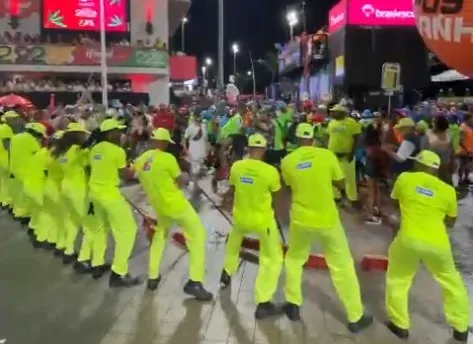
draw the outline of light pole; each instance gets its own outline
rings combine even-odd
[[[217,77],[218,82],[217,84],[220,91],[224,91],[224,0],[218,0],[218,79]]]
[[[188,21],[187,17],[183,17],[181,21],[181,50],[184,54],[185,52],[185,27]]]
[[[208,69],[212,66],[213,62],[211,58],[207,57],[204,61],[204,65],[202,67],[202,72],[204,80],[204,82],[207,88],[208,84],[207,77],[207,73]]]
[[[293,37],[293,32],[294,26],[298,24],[298,16],[296,11],[291,11],[287,13],[286,18],[287,21],[290,29],[290,38],[292,41]]]
[[[236,57],[239,51],[239,47],[237,43],[235,43],[232,45],[233,59],[233,74],[235,77],[236,79],[236,73],[237,68]]]
[[[101,73],[102,95],[102,103],[107,110],[108,106],[108,86],[107,69],[106,38],[105,15],[105,0],[100,0],[99,6],[100,26],[100,34],[101,60],[100,58],[101,64]]]

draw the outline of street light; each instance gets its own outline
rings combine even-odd
[[[298,24],[298,16],[296,11],[291,11],[287,13],[286,18],[287,21],[290,29],[290,37],[292,41],[293,36],[293,32],[294,26]]]
[[[185,27],[188,21],[187,17],[183,17],[181,20],[181,50],[184,54],[185,52]]]
[[[247,75],[250,76],[252,75],[252,72],[251,71],[247,71]]]
[[[205,65],[207,66],[211,66],[213,62],[211,58],[207,57],[205,60]]]
[[[233,73],[236,78],[236,71],[237,67],[236,62],[236,57],[239,51],[239,47],[237,43],[235,43],[232,45],[233,59]]]

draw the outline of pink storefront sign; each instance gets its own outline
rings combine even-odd
[[[347,6],[347,0],[342,0],[334,6],[332,8],[329,12],[329,33],[333,33],[339,30],[344,27],[347,23],[347,12],[346,14]]]

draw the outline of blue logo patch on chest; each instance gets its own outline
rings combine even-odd
[[[102,155],[101,154],[97,154],[93,156],[94,160],[101,160],[102,159]]]
[[[416,192],[423,195],[428,197],[432,197],[434,196],[434,192],[431,190],[424,188],[418,186],[417,188],[416,186]]]
[[[312,167],[312,162],[308,161],[310,162],[304,162],[300,163],[297,165],[297,169],[300,170],[307,169]]]
[[[64,157],[60,159],[60,163],[62,164],[67,163],[68,159],[65,157]]]
[[[254,182],[253,178],[247,177],[240,177],[240,182],[246,184],[253,184]]]

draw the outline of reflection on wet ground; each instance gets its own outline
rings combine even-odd
[[[322,344],[392,344],[401,342],[386,330],[382,323],[385,319],[384,306],[384,272],[359,272],[366,306],[376,317],[375,325],[357,336],[350,335],[345,326],[345,317],[326,271],[307,271],[304,280],[305,301],[302,312],[303,322],[295,325],[283,317],[272,320],[255,322],[254,317],[253,288],[258,266],[245,261],[228,290],[219,293],[218,282],[224,255],[224,239],[214,233],[218,231],[229,231],[229,224],[203,199],[199,209],[205,225],[209,232],[207,250],[207,285],[216,296],[214,303],[202,304],[187,299],[181,290],[187,278],[188,255],[180,248],[169,244],[162,266],[163,281],[156,293],[147,292],[144,285],[128,290],[109,290],[106,279],[97,282],[86,276],[76,276],[70,267],[65,267],[49,253],[33,250],[26,237],[26,231],[4,214],[0,215],[0,341],[17,344],[76,344],[253,344],[313,343]],[[411,292],[412,333],[408,343],[453,343],[450,339],[450,331],[444,320],[439,288],[422,268],[417,277]],[[343,219],[356,261],[359,262],[364,253],[385,253],[392,236],[391,230],[383,226],[368,227],[363,224],[359,215],[343,211]],[[460,202],[460,219],[452,235],[452,241],[459,266],[472,290],[473,280],[473,241],[472,214],[473,198],[466,198]],[[144,233],[140,233],[131,265],[132,272],[145,276],[147,270],[148,246]],[[126,193],[137,201],[141,198],[131,187]],[[276,299],[282,303],[283,297],[280,289]],[[314,247],[314,251],[320,251],[320,247]]]

